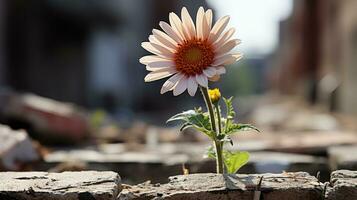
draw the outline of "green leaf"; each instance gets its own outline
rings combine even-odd
[[[226,134],[230,135],[241,131],[245,131],[254,130],[258,132],[260,132],[259,129],[254,126],[250,124],[239,124],[233,123],[229,125],[228,126],[226,130]]]
[[[209,113],[204,113],[203,114],[202,109],[198,108],[199,109],[185,111],[181,113],[174,115],[174,116],[167,120],[167,122],[177,121],[181,121],[184,123],[180,129],[181,130],[183,130],[189,127],[192,127],[204,133],[212,139],[213,133],[211,130],[211,126],[210,121],[208,114]]]
[[[224,161],[228,173],[235,173],[243,166],[248,162],[249,158],[249,153],[245,151],[240,151],[234,152],[224,151]]]
[[[234,118],[236,114],[233,107],[232,103],[233,97],[231,97],[227,99],[225,98],[222,99],[224,100],[226,107],[226,119],[221,121],[225,122],[224,123],[224,130],[225,130],[224,132],[226,133],[228,129],[231,125]]]
[[[228,98],[228,99],[223,97],[224,103],[225,101],[226,109],[226,113],[227,119],[233,119],[236,113],[235,113],[232,103],[233,97]]]
[[[216,153],[213,147],[214,146],[210,146],[205,153],[205,157],[211,158],[212,159],[216,159]]]
[[[185,111],[181,113],[179,113],[175,115],[168,119],[166,123],[174,121],[181,120],[185,121],[187,118],[188,117],[197,113],[196,112],[195,110],[187,110],[189,111]]]
[[[180,130],[181,132],[185,130],[187,128],[192,127],[192,124],[188,123],[185,123],[181,125]]]

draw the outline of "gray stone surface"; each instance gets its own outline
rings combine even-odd
[[[327,200],[352,200],[357,199],[357,171],[342,170],[338,170],[331,173],[331,177],[330,184],[327,188],[327,190],[325,196]]]
[[[315,200],[320,200],[322,196],[323,185],[314,177],[304,172],[298,172],[294,173],[270,174],[254,174],[250,175],[238,174],[225,175],[211,174],[196,174],[175,176],[169,178],[169,183],[165,184],[155,184],[145,183],[134,186],[125,186],[117,199],[124,200],[129,200],[134,199],[138,200],[155,199],[203,199],[207,200],[214,199],[229,199],[252,200],[256,190],[261,191],[261,199],[268,200],[284,199],[285,200],[297,200],[302,199]],[[261,175],[263,178],[260,188],[258,185]]]
[[[82,171],[83,172],[68,172],[58,173],[36,172],[0,172],[0,199],[33,200],[49,199],[54,200],[111,200],[116,198],[121,188],[120,178],[118,174],[113,172]]]

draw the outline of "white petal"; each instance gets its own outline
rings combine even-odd
[[[193,38],[195,35],[195,27],[193,21],[186,8],[187,7],[183,7],[181,11],[181,16],[184,30],[188,38]]]
[[[161,71],[166,70],[167,71],[175,69],[176,68],[170,67],[159,67],[161,68],[158,67],[154,68],[156,67],[151,67],[147,65],[146,68],[147,71],[151,71],[152,72],[157,71]]]
[[[177,33],[181,36],[181,38],[185,39],[185,35],[184,35],[182,27],[182,23],[178,16],[174,13],[172,11],[169,15],[169,18],[170,24],[173,29]]]
[[[148,56],[143,56],[143,57],[139,59],[139,62],[145,65],[146,65],[151,62],[164,61],[168,61],[170,60],[154,55],[146,55]]]
[[[231,55],[233,56],[238,60],[242,58],[243,56],[244,55],[240,53],[236,53]]]
[[[202,28],[203,38],[206,39],[209,37],[210,31],[211,30],[207,21],[206,17],[204,16],[203,15],[203,19],[202,21],[203,25]]]
[[[174,53],[174,49],[176,48],[172,48],[164,44],[157,39],[158,38],[153,35],[150,35],[149,38],[149,40],[151,44],[155,44],[160,46],[167,51]]]
[[[174,75],[167,80],[163,85],[160,92],[161,94],[166,93],[166,92],[174,89],[174,87],[177,83],[183,76],[183,75],[178,73]]]
[[[218,49],[215,52],[217,57],[221,56],[222,55],[227,53],[235,47],[240,43],[240,40],[238,39],[234,39],[232,40],[231,40],[226,43]]]
[[[225,65],[229,65],[234,63],[238,60],[235,58],[233,59],[228,59],[222,64]]]
[[[209,36],[209,41],[214,42],[220,35],[225,28],[228,23],[230,18],[228,17],[230,16],[226,16],[221,18],[220,18],[215,24],[212,29]]]
[[[240,53],[237,53],[233,54],[227,54],[217,57],[212,65],[213,66],[228,65],[233,63],[241,59],[244,56]]]
[[[146,81],[144,82],[149,82],[157,80],[168,77],[169,76],[175,73],[176,73],[176,69],[172,68],[169,69],[159,70],[152,72],[151,72],[148,74],[146,76],[144,80]]]
[[[202,39],[206,39],[209,35],[210,30],[209,27],[207,20],[205,16],[205,13],[203,7],[200,7],[197,13],[196,20],[197,33],[197,37]]]
[[[235,53],[237,54],[232,54],[233,57],[235,57],[235,62],[239,61],[243,56],[243,54],[239,53]]]
[[[168,60],[159,60],[161,61],[156,61],[148,63],[149,64],[146,64],[152,68],[170,67],[174,67],[175,65],[176,64],[172,61]]]
[[[142,42],[141,45],[144,49],[154,54],[160,54],[160,52],[153,47],[150,42]]]
[[[155,29],[153,29],[153,33],[156,39],[160,42],[166,46],[170,48],[175,49],[177,48],[177,43],[171,38],[166,34],[163,32],[159,30]]]
[[[213,67],[209,67],[204,70],[203,69],[203,73],[208,77],[211,77],[215,75],[216,73],[216,69]]]
[[[222,36],[223,37],[221,37],[217,40],[214,42],[214,47],[217,49],[221,47],[223,45],[231,38],[235,31],[235,30],[232,26],[231,28],[224,32]]]
[[[157,45],[158,44],[147,42],[143,42],[141,45],[143,48],[152,53],[160,56],[166,58],[171,58],[173,55],[173,53],[162,48]]]
[[[183,40],[183,39],[180,34],[175,31],[168,23],[161,21],[159,24],[160,26],[168,35],[169,36],[178,43],[182,42]]]
[[[226,72],[226,70],[224,66],[218,66],[220,67],[216,67],[216,70],[218,75],[225,74]]]
[[[165,47],[155,43],[151,43],[151,45],[161,53],[161,54],[167,56],[165,57],[170,57],[170,59],[173,55],[174,51],[171,49],[169,49]]]
[[[236,58],[232,55],[230,54],[226,54],[228,55],[222,55],[224,56],[217,57],[212,65],[213,66],[215,66],[226,65],[227,63],[232,64],[234,61],[235,63]]]
[[[187,78],[184,76],[183,75],[175,86],[173,90],[174,97],[175,96],[177,96],[183,93],[187,88]]]
[[[148,38],[150,43],[159,43],[159,42],[153,35],[149,35],[149,37]]]
[[[213,17],[212,10],[210,9],[208,9],[205,14],[207,22],[209,29],[211,29],[212,25],[212,15]]]
[[[198,83],[199,84],[204,87],[207,87],[208,85],[208,83],[207,76],[200,74],[202,75],[196,75],[196,80]]]
[[[189,92],[190,96],[194,96],[197,90],[198,85],[197,84],[196,79],[195,81],[195,76],[192,76],[188,78],[188,94]]]

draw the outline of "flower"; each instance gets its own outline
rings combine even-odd
[[[219,89],[217,88],[213,88],[215,89],[209,89],[208,93],[209,95],[209,97],[214,105],[216,103],[220,100],[221,97],[221,94]]]
[[[156,55],[148,55],[141,58],[140,62],[145,65],[147,70],[151,72],[145,78],[145,82],[149,82],[165,78],[170,77],[163,85],[161,89],[161,94],[170,91],[176,96],[182,94],[187,88],[189,95],[194,96],[199,85],[204,87],[208,87],[208,80],[213,81],[219,80],[221,74],[226,72],[224,65],[232,64],[243,56],[239,53],[232,53],[231,50],[239,44],[240,40],[231,38],[235,31],[234,28],[225,29],[229,21],[229,16],[225,16],[221,18],[212,26],[212,12],[209,8],[206,12],[201,6],[198,10],[196,18],[196,26],[186,8],[184,6],[181,11],[181,20],[173,11],[169,15],[170,24],[162,21],[159,24],[163,31],[154,28],[149,38],[149,42],[143,42],[141,46],[148,51]]]

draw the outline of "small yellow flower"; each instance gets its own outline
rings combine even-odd
[[[216,103],[220,100],[221,96],[220,90],[217,88],[213,88],[215,89],[209,89],[209,96],[212,102],[212,103]]]

